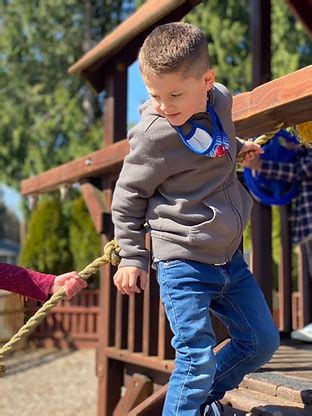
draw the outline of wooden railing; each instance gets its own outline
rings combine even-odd
[[[54,346],[62,348],[88,348],[97,346],[99,338],[98,332],[99,324],[99,290],[94,290],[84,289],[71,300],[65,300],[59,303],[41,324],[31,336],[32,340],[38,345],[50,346]],[[27,300],[28,313],[32,315],[39,309],[40,305],[37,301]]]

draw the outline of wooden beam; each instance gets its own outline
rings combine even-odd
[[[149,28],[174,11],[185,4],[189,3],[191,9],[202,0],[191,0],[151,0],[141,6],[136,12],[123,22],[113,31],[108,35],[97,45],[89,51],[78,61],[69,68],[68,72],[71,74],[79,73],[93,65],[101,59],[108,59],[121,49],[125,47],[137,36],[142,32]]]
[[[122,141],[106,147],[79,159],[51,169],[41,174],[22,181],[21,190],[22,195],[24,195],[49,192],[58,188],[59,185],[64,184],[73,184],[87,178],[93,178],[108,172],[117,172],[120,168],[124,158],[129,153],[129,146],[127,140]]]
[[[98,187],[94,185],[88,180],[83,180],[80,187],[81,191],[97,232],[99,233],[104,233],[104,214],[110,214],[110,207],[106,206],[103,193]]]
[[[311,120],[312,108],[312,66],[309,66],[262,85],[249,92],[243,93],[234,97],[233,106],[233,118],[237,135],[243,137],[250,137],[261,134],[269,130],[281,121],[285,122],[285,127],[305,122]],[[126,140],[123,140],[84,157],[52,169],[41,174],[22,181],[21,191],[22,195],[35,194],[52,191],[62,184],[71,184],[86,178],[98,176],[108,172],[117,172],[129,150],[129,146]]]
[[[131,39],[133,33],[131,29],[126,38],[126,42],[123,46],[116,44],[116,48],[109,53],[105,46],[102,52],[98,49],[98,58],[84,68],[80,74],[84,80],[87,80],[88,84],[98,93],[105,89],[105,83],[107,79],[107,72],[119,65],[123,65],[129,67],[137,58],[137,54],[145,39],[154,28],[163,24],[181,20],[189,11],[198,4],[202,0],[184,0],[177,2],[164,0],[158,1],[150,0],[148,3],[149,11],[153,13],[153,9],[160,11],[158,17],[154,16],[150,21],[150,26],[146,26],[146,22],[149,15],[142,18],[146,19],[142,25],[139,21],[135,29],[136,35]],[[167,11],[172,10],[169,14],[164,13],[164,6],[168,7]],[[174,4],[179,4],[179,6],[174,7]],[[108,40],[106,37],[103,41]]]
[[[128,84],[127,67],[123,65],[114,65],[106,76],[104,83],[105,85],[106,96],[105,100],[104,123],[104,136],[106,145],[110,145],[124,139],[127,134],[127,88]]]
[[[116,407],[113,412],[113,416],[119,416],[128,415],[130,411],[148,398],[152,394],[153,386],[151,380],[147,377],[141,374],[134,374],[128,382],[126,389],[125,396],[121,397]]]
[[[144,401],[132,410],[127,416],[156,416],[160,415],[162,411],[165,398],[168,388],[168,383],[160,388],[154,393]]]
[[[240,94],[234,97],[232,113],[237,135],[241,137],[250,137],[268,131],[278,123],[284,122],[286,127],[305,122],[311,120],[312,108],[312,65],[306,67],[289,74],[266,83],[248,92]]]

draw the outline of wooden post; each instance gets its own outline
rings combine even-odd
[[[112,62],[112,68],[109,74],[107,75],[105,85],[106,85],[105,90],[106,94],[104,108],[104,141],[106,145],[112,144],[125,138],[127,134],[127,67],[122,63],[116,62]]]
[[[272,231],[271,222],[271,208],[256,201],[252,211],[251,221],[252,231],[252,270],[260,286],[263,291],[269,306],[272,310],[272,250],[271,235]],[[271,0],[251,0],[251,39],[252,61],[252,83],[254,88],[271,79],[271,39],[270,35],[271,29]]]
[[[292,255],[291,241],[290,237],[291,233],[289,221],[290,207],[289,205],[287,206],[283,206],[279,208],[280,218],[280,233],[281,237],[280,254],[280,260],[278,270],[278,279],[279,301],[279,314],[280,330],[286,332],[290,332],[292,328],[292,311],[291,306],[292,302],[291,283],[291,277],[292,263],[291,259]]]
[[[98,358],[97,364],[98,384],[98,416],[111,416],[119,400],[123,383],[123,362],[108,358],[106,354],[106,347],[114,345],[116,338],[115,330],[116,292],[112,280],[113,271],[111,266],[108,265],[102,268],[101,275],[100,302],[100,320]],[[104,136],[105,144],[108,145],[125,138],[127,127],[127,69],[116,61],[106,79],[106,94],[104,120]],[[102,182],[102,187],[104,195],[104,205],[110,207],[111,203],[114,184],[114,177],[109,178],[105,177]],[[111,240],[113,237],[112,222],[110,221],[103,225],[103,244]]]
[[[297,249],[298,257],[298,291],[300,295],[299,299],[300,311],[301,312],[299,322],[299,326],[302,327],[312,322],[312,307],[311,303],[312,295],[312,287],[310,278],[309,273],[308,263],[307,252],[304,245],[300,244]]]

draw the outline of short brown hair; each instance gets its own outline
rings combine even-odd
[[[181,72],[187,75],[191,75],[198,78],[208,70],[209,66],[209,60],[208,43],[202,31],[196,27],[187,23],[175,22],[162,25],[157,27],[147,36],[139,53],[139,64],[142,75],[148,77],[149,74],[162,74],[174,72]]]

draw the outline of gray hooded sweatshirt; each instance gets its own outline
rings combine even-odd
[[[231,115],[232,98],[228,90],[221,84],[215,83],[209,95],[210,102],[214,107],[229,138],[230,148],[225,156],[214,158],[196,154],[186,147],[174,127],[163,117],[156,112],[148,100],[141,108],[141,121],[129,133],[130,152],[126,157],[114,193],[112,205],[112,216],[115,229],[115,235],[121,247],[121,259],[120,267],[134,266],[148,270],[149,254],[145,247],[145,236],[146,230],[151,232],[154,259],[161,260],[186,259],[211,264],[219,264],[229,261],[240,244],[242,233],[249,217],[253,200],[238,180],[236,172],[236,157],[242,146],[242,141],[236,138]],[[205,113],[197,113],[194,117],[207,127],[211,126],[209,115]],[[187,122],[181,129],[188,129]]]

